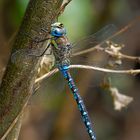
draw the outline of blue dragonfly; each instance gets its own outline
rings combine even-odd
[[[72,48],[76,48],[77,46],[81,46],[88,45],[89,48],[93,48],[92,47],[101,43],[108,39],[116,30],[116,28],[112,25],[105,26],[105,27],[96,33],[92,35],[87,38],[83,39],[72,45],[69,41],[67,37],[66,29],[62,23],[56,22],[51,25],[51,30],[50,32],[51,38],[49,38],[49,43],[44,51],[41,50],[28,50],[17,50],[12,56],[12,62],[14,62],[17,60],[16,56],[18,55],[23,56],[23,54],[24,54],[27,60],[28,56],[30,57],[34,56],[36,57],[40,57],[45,55],[46,51],[50,48],[52,49],[52,52],[55,58],[55,61],[56,65],[66,81],[68,82],[68,85],[72,93],[77,104],[79,110],[81,114],[82,119],[84,123],[88,133],[91,140],[96,140],[96,136],[94,131],[93,128],[89,115],[82,98],[79,93],[79,91],[69,71],[70,62],[70,58],[75,55],[72,52]],[[41,51],[43,52],[40,54]]]

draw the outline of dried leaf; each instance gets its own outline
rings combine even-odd
[[[39,77],[47,73],[54,65],[54,60],[55,62],[53,55],[48,56],[50,57],[46,56],[48,57],[45,56],[43,57],[39,65],[38,73],[38,77]]]
[[[106,42],[108,46],[107,49],[107,50],[111,52],[115,55],[119,57],[119,54],[121,50],[124,46],[123,44],[117,44],[111,41],[108,41]]]
[[[119,92],[117,88],[113,87],[110,87],[110,91],[112,96],[114,100],[114,106],[115,110],[119,110],[120,111],[123,107],[127,107],[129,103],[131,103],[133,100],[133,98],[129,96],[124,95]]]

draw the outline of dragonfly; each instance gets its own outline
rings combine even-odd
[[[50,32],[51,38],[49,38],[49,43],[43,52],[40,54],[37,54],[38,51],[38,53],[41,51],[39,50],[17,50],[17,52],[15,52],[12,58],[13,60],[11,61],[15,61],[15,56],[18,54],[25,54],[27,59],[27,55],[31,57],[32,56],[40,57],[44,56],[47,50],[51,47],[52,52],[55,58],[55,62],[57,67],[67,82],[70,89],[76,102],[82,118],[82,120],[85,126],[91,140],[96,140],[96,136],[87,110],[83,100],[81,96],[80,95],[79,90],[74,81],[69,70],[70,63],[71,65],[70,59],[73,55],[72,50],[74,48],[76,48],[76,46],[80,46],[84,44],[90,46],[88,47],[92,47],[96,45],[105,41],[109,37],[116,31],[116,27],[112,25],[105,26],[105,27],[96,33],[88,37],[81,40],[74,44],[71,44],[67,36],[66,28],[65,28],[64,24],[60,23],[61,22],[56,22],[51,25],[51,30]],[[26,55],[25,53],[26,51]]]

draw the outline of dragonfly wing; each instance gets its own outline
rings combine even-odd
[[[113,35],[117,32],[117,28],[113,24],[109,24],[111,25],[108,25],[103,28],[96,33],[91,35],[88,37],[84,38],[84,39],[77,42],[78,43],[73,44],[73,47],[74,51],[72,53],[71,60],[71,64],[81,64],[85,65],[96,66],[103,67],[107,65],[108,63],[109,58],[103,53],[95,51],[92,51],[96,45],[101,45],[103,47],[108,45],[104,42],[111,39],[112,39]]]
[[[117,30],[116,26],[112,24],[110,24],[106,26],[102,28],[102,29],[95,33],[89,36],[84,38],[73,44],[73,48],[72,52],[74,56],[77,52],[79,53],[79,51],[81,51],[91,48],[92,48],[101,43],[102,43],[107,40],[111,38],[112,36]]]
[[[31,101],[33,104],[33,106],[36,101],[38,102],[38,98],[39,99],[41,103],[45,103],[46,105],[46,107],[54,107],[56,108],[61,102],[62,104],[62,101],[66,95],[66,87],[67,87],[65,79],[63,77],[59,71],[58,73],[54,74],[54,75],[42,80],[39,85],[40,85],[38,90],[34,93]]]
[[[41,55],[44,50],[43,50],[39,48],[40,49],[21,49],[16,51],[11,55],[11,59],[12,63],[18,63],[19,62],[28,60],[34,57],[37,57]]]

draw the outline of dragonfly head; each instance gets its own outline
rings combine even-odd
[[[51,35],[55,37],[60,37],[66,35],[66,30],[63,24],[58,22],[54,23],[51,25]]]

